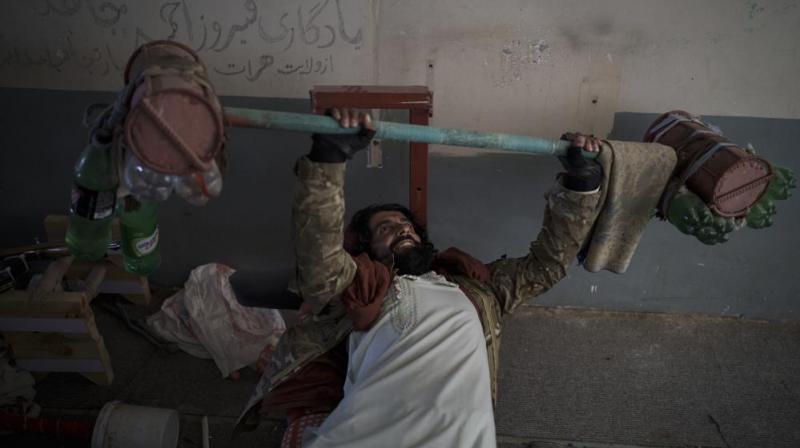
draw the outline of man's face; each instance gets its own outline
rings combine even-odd
[[[371,238],[371,253],[373,257],[384,264],[391,265],[396,255],[401,255],[421,245],[421,239],[414,229],[413,223],[402,213],[398,211],[379,211],[372,216],[369,223]]]

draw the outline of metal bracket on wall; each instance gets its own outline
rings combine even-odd
[[[383,168],[383,162],[382,145],[380,139],[374,138],[370,147],[367,151],[367,168]]]
[[[426,86],[315,86],[310,92],[313,112],[319,114],[332,107],[339,107],[363,109],[404,109],[409,111],[409,120],[411,124],[428,125],[432,112],[432,100],[433,94]],[[424,143],[410,143],[409,200],[409,208],[423,224],[427,224],[428,159],[428,145]]]

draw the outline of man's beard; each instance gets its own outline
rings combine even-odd
[[[424,241],[417,245],[398,253],[393,254],[394,261],[393,266],[396,271],[401,275],[421,275],[432,270],[431,267],[437,252],[433,244],[428,241]]]

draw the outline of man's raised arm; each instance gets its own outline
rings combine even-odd
[[[581,149],[593,152],[599,152],[599,143],[596,139],[578,134],[566,134],[561,138],[573,141],[573,145],[561,160],[566,170],[545,196],[547,203],[545,208],[543,225],[536,240],[531,243],[529,252],[525,257],[500,259],[490,264],[491,283],[504,314],[509,313],[525,301],[546,291],[562,279],[589,235],[598,211],[600,196],[599,188],[603,174],[601,165],[595,161],[581,157]]]
[[[312,148],[309,154],[298,161],[295,169],[297,178],[292,207],[292,230],[296,260],[296,289],[303,300],[315,314],[319,313],[332,298],[340,294],[353,280],[357,265],[343,247],[343,222],[345,210],[344,192],[345,162],[352,154],[368,145],[374,132],[366,128],[371,127],[368,116],[350,117],[350,111],[333,110],[333,115],[343,127],[354,127],[365,124],[365,131],[355,135],[314,134]]]

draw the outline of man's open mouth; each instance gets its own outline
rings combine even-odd
[[[408,236],[403,236],[405,237],[401,237],[393,242],[390,247],[391,250],[394,251],[397,249],[404,249],[409,247],[413,247],[417,245],[416,241],[412,237]]]

